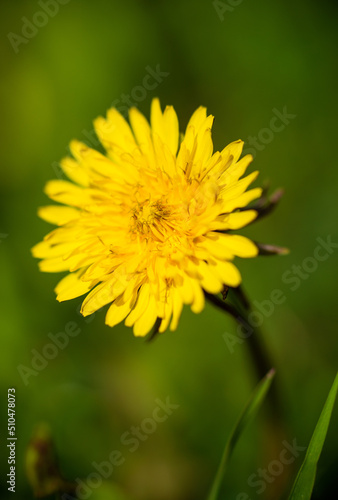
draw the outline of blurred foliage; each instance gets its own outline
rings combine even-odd
[[[26,454],[26,475],[33,491],[34,497],[41,498],[63,491],[74,494],[75,489],[72,485],[63,480],[60,472],[52,439],[49,427],[44,424],[40,424],[35,430],[34,434],[28,446]]]
[[[289,500],[310,500],[315,482],[318,462],[324,445],[331,417],[337,394],[338,386],[338,374],[337,374],[324,406],[308,447],[305,458],[298,473],[290,495]]]
[[[104,326],[104,310],[85,320],[77,313],[80,300],[57,304],[53,290],[60,276],[40,274],[29,250],[51,227],[36,217],[37,206],[49,203],[43,193],[44,183],[58,174],[57,162],[65,155],[72,137],[93,144],[92,121],[115,101],[136,93],[151,68],[170,74],[154,89],[147,91],[137,105],[148,117],[151,98],[159,96],[163,105],[173,104],[178,113],[182,131],[194,109],[203,103],[214,116],[214,147],[218,149],[241,137],[252,148],[250,137],[271,138],[256,151],[254,167],[260,170],[259,184],[269,178],[272,189],[284,186],[286,194],[276,212],[246,230],[246,234],[259,242],[289,247],[290,255],[238,262],[247,292],[259,309],[275,289],[280,289],[286,298],[263,322],[264,340],[273,357],[284,405],[284,420],[290,438],[305,446],[309,441],[325,391],[336,372],[338,356],[336,290],[337,249],[312,272],[306,272],[306,258],[313,256],[318,237],[338,242],[336,190],[338,174],[333,146],[336,140],[337,4],[331,1],[241,1],[220,20],[212,1],[158,1],[144,0],[108,1],[69,0],[32,36],[14,49],[8,33],[22,36],[23,25],[36,18],[46,1],[19,0],[2,4],[0,53],[2,64],[0,98],[3,123],[2,140],[0,251],[2,310],[0,318],[3,343],[0,367],[1,392],[5,401],[8,387],[16,387],[17,449],[17,489],[19,498],[33,498],[24,470],[25,453],[37,422],[47,421],[55,438],[63,478],[85,478],[93,472],[93,462],[107,461],[113,450],[119,450],[125,459],[93,494],[99,500],[119,484],[120,494],[138,500],[197,500],[205,497],[217,467],[225,439],[257,380],[244,341],[230,352],[222,334],[237,330],[232,320],[209,306],[198,317],[185,308],[177,333],[166,332],[150,344],[134,337],[122,324],[111,330]],[[239,444],[227,474],[224,498],[234,498],[242,492],[249,498],[277,498],[274,480],[260,496],[247,480],[282,450],[284,436],[271,452],[271,431],[266,418],[259,418]],[[332,497],[338,460],[338,427],[332,424],[319,466],[314,499]],[[122,435],[152,416],[157,401],[168,398],[180,407],[133,451],[120,440]],[[80,331],[46,366],[24,380],[17,366],[31,367],[32,359],[51,341],[47,334],[64,332],[68,322],[75,322]],[[284,111],[297,116],[279,132],[266,133],[275,111]],[[293,266],[302,266],[303,277],[295,290],[283,278],[284,272],[298,273]],[[7,428],[5,404],[0,419],[2,432]],[[0,485],[1,498],[7,498],[7,485]],[[293,465],[298,469],[304,457],[300,456]],[[0,466],[8,473],[6,456]]]
[[[239,439],[256,415],[262,404],[270,387],[272,381],[275,374],[275,372],[272,368],[260,382],[255,389],[238,419],[230,434],[225,446],[222,457],[209,494],[207,500],[217,500],[224,476],[228,466],[230,459]]]

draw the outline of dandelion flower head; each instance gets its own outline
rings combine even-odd
[[[253,221],[258,214],[252,209],[241,210],[261,195],[261,188],[247,189],[257,176],[258,171],[242,177],[253,158],[249,154],[241,158],[243,142],[239,140],[231,143],[220,152],[214,152],[211,131],[213,120],[204,107],[198,108],[191,117],[184,135],[180,135],[177,115],[171,105],[162,112],[158,98],[152,101],[150,124],[135,107],[129,110],[129,124],[115,108],[109,110],[106,118],[99,118],[94,121],[95,130],[107,154],[103,154],[78,141],[72,141],[70,145],[72,156],[61,160],[61,167],[69,180],[59,179],[48,182],[44,192],[59,205],[42,206],[38,211],[41,218],[58,226],[33,248],[33,255],[40,259],[40,270],[47,272],[69,272],[56,286],[57,300],[64,301],[86,294],[81,311],[86,316],[109,304],[106,316],[106,325],[114,326],[124,320],[127,326],[133,326],[134,335],[141,336],[147,334],[158,319],[160,332],[176,329],[184,303],[188,304],[195,313],[201,312],[204,306],[204,291],[213,294],[221,292],[225,286],[238,287],[242,277],[233,262],[234,257],[254,257],[259,253],[256,245],[246,237],[232,233]]]

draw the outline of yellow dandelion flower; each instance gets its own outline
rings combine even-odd
[[[258,171],[242,178],[253,157],[248,154],[240,160],[243,144],[240,140],[231,143],[220,152],[214,152],[211,131],[213,116],[208,116],[204,107],[198,108],[191,117],[181,143],[177,116],[172,106],[167,106],[163,113],[158,99],[152,101],[150,124],[136,108],[129,109],[130,126],[116,109],[109,109],[106,119],[100,117],[94,123],[96,132],[106,151],[106,156],[78,141],[71,141],[70,148],[73,158],[64,158],[61,163],[62,169],[70,180],[53,180],[47,183],[45,192],[53,200],[61,204],[39,208],[39,217],[58,226],[33,248],[33,255],[41,259],[40,270],[47,272],[70,271],[56,286],[57,300],[64,301],[89,293],[83,302],[81,311],[84,317],[110,303],[106,316],[106,324],[113,326],[124,320],[127,326],[133,326],[134,334],[140,336],[147,335],[159,317],[160,322],[159,331],[175,330],[184,304],[189,304],[193,312],[198,313],[204,308],[204,291],[213,294],[221,292],[225,286],[238,287],[242,277],[232,261],[236,257],[254,257],[259,253],[256,245],[246,237],[228,233],[245,226],[256,218],[257,212],[253,210],[238,210],[261,195],[261,188],[246,189],[257,177]]]

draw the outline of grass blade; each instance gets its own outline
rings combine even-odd
[[[298,473],[290,495],[288,500],[310,500],[316,477],[317,465],[325,440],[338,389],[338,374],[337,374],[319,419],[312,437],[303,463]]]
[[[261,405],[270,386],[275,373],[275,369],[271,369],[257,386],[254,392],[250,398],[245,408],[232,431],[224,449],[223,455],[207,500],[217,500],[218,493],[220,488],[227,465],[230,457],[240,436],[256,414]]]

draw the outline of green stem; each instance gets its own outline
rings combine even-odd
[[[230,293],[233,297],[234,304],[227,301],[223,301],[219,296],[213,295],[205,292],[206,298],[214,305],[223,311],[231,315],[236,320],[238,324],[246,329],[249,333],[245,340],[247,345],[258,380],[262,379],[266,373],[275,366],[269,354],[262,341],[262,334],[259,328],[251,325],[249,319],[249,315],[251,311],[250,303],[242,288],[236,288],[230,289]],[[273,413],[281,415],[281,408],[280,399],[276,389],[276,385],[274,382],[269,393],[268,398]]]
[[[245,329],[248,333],[245,339],[245,343],[248,349],[252,363],[258,379],[260,379],[275,366],[270,354],[264,345],[261,331],[257,326],[253,326],[250,322],[250,314],[252,311],[250,303],[242,288],[230,288],[227,299],[223,301],[220,296],[205,293],[207,299],[214,305],[226,313],[231,315],[241,327]],[[266,457],[276,457],[280,451],[281,442],[288,437],[288,432],[283,419],[283,407],[280,396],[278,386],[275,380],[274,380],[267,396],[266,401],[268,405],[269,417],[266,422],[265,429],[266,438],[264,447]],[[270,498],[277,498],[280,491],[283,491],[288,480],[289,474],[292,474],[291,465],[285,472],[279,476],[270,488],[269,492]],[[216,498],[217,492],[211,498]],[[226,455],[223,461],[227,459]]]

